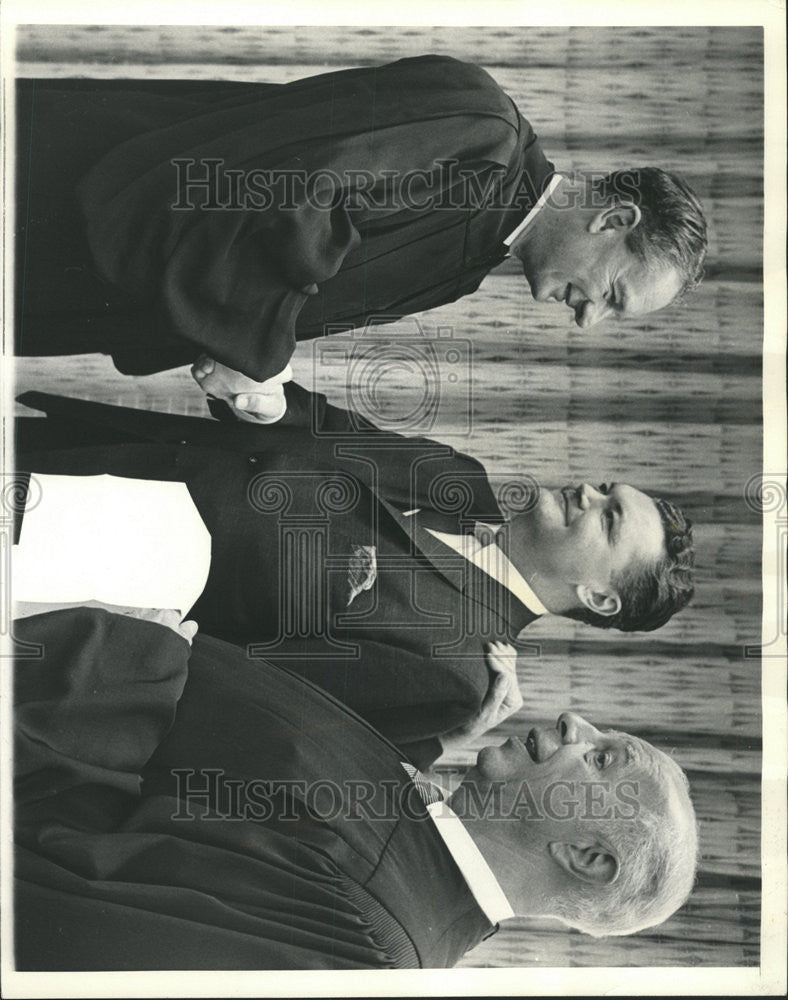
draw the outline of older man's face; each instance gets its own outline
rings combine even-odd
[[[562,712],[554,727],[533,728],[524,738],[513,736],[502,745],[486,747],[479,752],[472,779],[478,786],[499,788],[500,813],[520,822],[518,839],[534,844],[582,838],[597,821],[616,819],[624,822],[635,817],[641,808],[653,809],[665,800],[665,791],[659,778],[661,752],[643,741],[624,733],[600,731],[576,713]]]
[[[678,271],[670,267],[642,260],[627,247],[627,230],[611,228],[596,232],[588,231],[588,216],[575,209],[557,210],[551,210],[550,222],[539,229],[535,228],[532,239],[526,240],[514,251],[520,259],[533,296],[538,301],[564,303],[571,309],[578,327],[588,328],[606,320],[643,316],[668,306],[679,294],[683,283]]]

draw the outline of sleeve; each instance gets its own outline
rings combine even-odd
[[[97,609],[77,608],[28,617],[15,623],[16,637],[41,646],[41,657],[17,661],[15,679],[16,738],[14,763],[18,806],[23,820],[24,807],[86,784],[110,787],[133,794],[138,791],[141,770],[171,726],[186,678],[190,644],[162,625]]]
[[[307,297],[302,288],[331,278],[361,241],[357,210],[393,179],[440,176],[439,160],[507,165],[517,142],[519,118],[511,101],[482,69],[442,57],[420,57],[381,67],[327,74],[277,88],[244,90],[238,99],[122,144],[99,162],[81,182],[79,192],[93,255],[104,276],[129,292],[151,301],[162,335],[186,337],[225,364],[260,382],[284,368],[295,346],[295,320]]]
[[[487,669],[482,659],[435,661],[403,647],[393,647],[370,638],[359,642],[359,656],[354,659],[329,659],[310,656],[310,639],[289,639],[277,653],[265,652],[265,659],[305,678],[360,715],[376,730],[402,750],[410,745],[416,754],[415,765],[426,766],[441,753],[436,737],[472,720],[478,712],[487,689]]]
[[[477,517],[494,522],[502,520],[501,509],[484,467],[478,460],[447,445],[424,437],[408,437],[380,429],[359,413],[330,404],[325,394],[310,391],[291,381],[284,386],[288,408],[285,417],[272,426],[258,425],[254,429],[262,444],[281,429],[296,428],[312,434],[309,454],[302,453],[303,464],[320,461],[321,452],[332,468],[343,467],[385,500],[403,509],[425,507],[456,516]],[[222,400],[210,399],[208,405],[213,417],[230,425],[239,423]]]

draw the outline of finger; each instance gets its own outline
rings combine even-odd
[[[516,653],[511,654],[502,652],[498,652],[490,648],[486,655],[486,660],[490,669],[499,673],[505,673],[512,676],[516,676]]]
[[[275,423],[287,413],[287,403],[283,392],[274,396],[270,394],[244,394],[234,397],[232,410],[240,420],[265,424]]]
[[[181,623],[179,630],[182,636],[191,644],[192,641],[198,630],[198,623],[192,620],[188,620]]]
[[[509,691],[509,686],[507,677],[503,674],[499,674],[494,680],[489,690],[488,696],[489,700],[487,707],[489,714],[493,715],[497,714]]]
[[[505,669],[509,670],[513,672],[516,670],[517,650],[512,646],[506,643],[499,643],[499,647],[497,655],[499,659],[504,665]]]
[[[264,417],[269,417],[278,413],[281,408],[283,396],[281,391],[274,393],[248,393],[240,394],[234,397],[234,403],[238,409],[254,413]]]
[[[192,367],[192,373],[195,378],[202,378],[211,373],[215,370],[215,360],[205,354],[201,354]]]
[[[506,672],[506,668],[499,658],[492,653],[487,654],[487,663],[489,668],[496,673],[501,674]]]
[[[522,696],[518,689],[517,689],[506,695],[501,707],[507,711],[507,714],[511,714],[521,709],[524,703]]]

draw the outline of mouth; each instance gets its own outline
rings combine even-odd
[[[538,747],[537,742],[536,731],[533,727],[529,732],[524,744],[518,737],[518,741],[528,753],[530,757],[534,762],[538,762]]]

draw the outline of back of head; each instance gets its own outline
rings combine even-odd
[[[678,175],[653,167],[637,167],[613,172],[601,178],[594,179],[590,184],[595,204],[634,203],[641,211],[641,220],[628,234],[627,243],[630,250],[642,259],[675,268],[683,279],[679,297],[697,286],[702,279],[707,246],[707,227],[699,200],[689,186]]]
[[[645,743],[640,743],[648,759],[644,769],[661,792],[651,804],[645,796],[637,796],[637,810],[633,817],[595,821],[595,833],[614,849],[619,859],[619,875],[610,885],[581,886],[576,898],[564,904],[559,915],[565,922],[595,937],[631,934],[662,923],[686,901],[693,887],[697,867],[698,843],[697,824],[685,774],[671,758]]]

